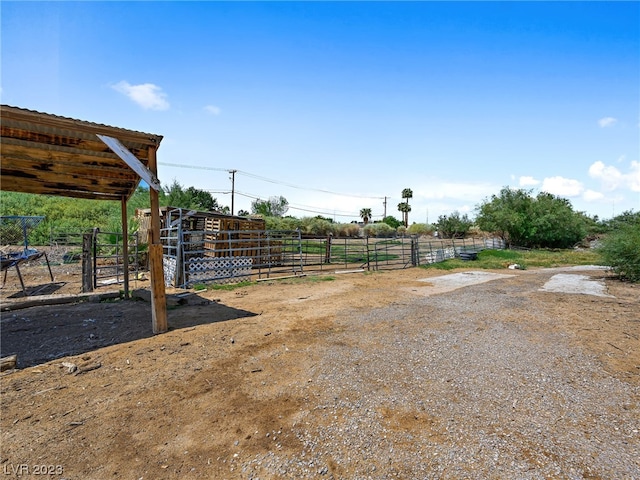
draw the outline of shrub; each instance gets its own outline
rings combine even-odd
[[[634,282],[640,282],[640,221],[637,221],[619,225],[617,229],[613,231],[604,237],[598,250],[602,257],[604,263],[610,266],[613,270],[620,278]]]
[[[468,217],[467,214],[461,215],[458,211],[454,211],[450,216],[443,215],[439,216],[438,221],[436,224],[438,231],[442,238],[465,238],[473,223]]]
[[[403,224],[401,221],[392,216],[387,216],[383,218],[382,222],[387,224],[393,228],[396,229]]]
[[[366,237],[393,237],[397,231],[386,223],[375,223],[373,224],[369,224],[364,227],[364,233]]]
[[[414,235],[428,235],[432,234],[434,230],[433,226],[429,224],[419,223],[414,223],[407,229],[407,233]]]
[[[359,224],[348,223],[350,224],[341,224],[337,225],[336,232],[338,236],[343,237],[348,237],[355,238],[359,237],[361,232]]]

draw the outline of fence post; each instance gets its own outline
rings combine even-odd
[[[331,264],[330,258],[331,260],[331,243],[332,235],[328,233],[325,246],[325,263],[329,264],[330,262]]]
[[[93,240],[93,234],[83,234],[82,253],[82,292],[85,293],[94,291],[92,252]]]
[[[418,256],[417,251],[417,238],[412,237],[411,240],[411,258],[412,266],[418,266],[419,264]]]

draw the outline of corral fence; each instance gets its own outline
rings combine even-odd
[[[57,232],[51,234],[52,246],[72,247],[64,255],[62,259],[64,263],[82,263],[82,292],[89,292],[95,289],[109,285],[125,283],[125,255],[128,255],[127,261],[129,274],[137,278],[142,268],[146,268],[147,259],[146,246],[140,243],[138,233],[129,234],[127,252],[125,252],[122,233],[114,232],[103,232],[96,228],[89,233]]]
[[[303,236],[299,230],[289,231],[242,230],[185,230],[178,224],[161,229],[161,238],[164,248],[164,258],[163,263],[166,285],[185,288],[208,283],[232,283],[300,275],[304,273],[334,272],[338,270],[368,270],[399,269],[439,262],[453,258],[472,260],[480,250],[488,248],[504,248],[504,243],[496,239],[474,239],[436,240],[414,236],[387,238],[346,238],[329,236],[323,237]]]

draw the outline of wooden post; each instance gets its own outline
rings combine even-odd
[[[128,230],[127,207],[126,197],[123,196],[121,202],[122,221],[123,243],[123,258],[124,280],[124,298],[129,300],[129,255],[128,234]]]
[[[168,330],[166,302],[166,297],[163,266],[163,248],[161,243],[160,234],[159,197],[157,191],[150,187],[151,224],[149,231],[149,255],[152,295],[151,294],[152,314],[152,328],[154,334],[163,333]],[[155,176],[157,174],[156,146],[151,146],[148,150],[148,167]]]
[[[93,251],[92,247],[93,243],[93,234],[83,234],[82,268],[82,293],[92,292],[94,290],[93,275]]]

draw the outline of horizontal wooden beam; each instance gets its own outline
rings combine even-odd
[[[68,175],[35,175],[29,172],[7,169],[3,164],[0,186],[2,190],[53,195],[60,191],[59,195],[87,198],[111,198],[119,200],[124,196],[128,198],[138,186],[136,182],[121,182],[112,179],[94,180],[89,181]],[[77,195],[71,195],[67,192],[77,192]]]
[[[27,172],[32,172],[67,175],[71,175],[87,179],[115,179],[128,182],[137,182],[138,178],[137,174],[127,167],[120,166],[116,167],[94,166],[89,168],[85,165],[80,163],[66,161],[59,159],[44,161],[22,156],[7,155],[3,151],[2,160],[2,170],[21,170]]]
[[[57,135],[69,133],[73,136],[94,136],[98,133],[115,137],[124,142],[136,142],[142,145],[158,147],[163,137],[158,135],[126,129],[43,113],[9,106],[0,105],[0,115],[3,125],[19,125],[30,130],[37,131],[49,130]]]
[[[99,157],[112,158],[114,157],[113,151],[95,136],[89,139],[80,139],[73,137],[47,134],[43,134],[21,129],[17,129],[2,125],[0,128],[0,136],[3,144],[22,146],[26,148],[58,152],[71,153],[88,157],[95,156]],[[141,162],[146,163],[148,158],[148,152],[147,147],[140,145],[130,145],[126,146]]]

